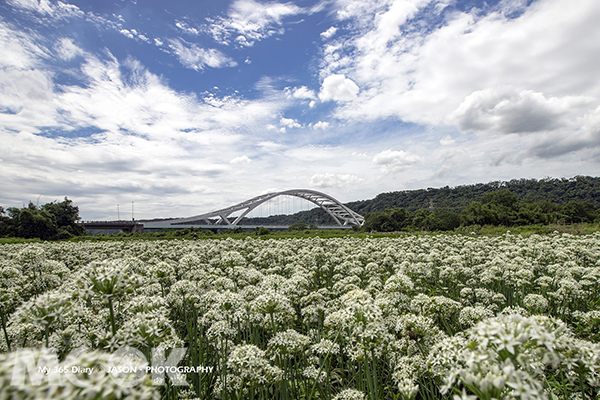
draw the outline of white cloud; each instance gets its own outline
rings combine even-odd
[[[51,53],[36,43],[43,39],[35,35],[28,36],[20,32],[10,29],[9,25],[0,22],[0,47],[3,53],[0,59],[0,97],[0,126],[17,131],[28,130],[31,125],[48,126],[56,125],[57,114],[54,102],[54,85],[51,74],[40,67],[45,59],[49,57]]]
[[[339,21],[347,21],[355,33],[323,47],[322,77],[333,74],[350,76],[361,89],[354,101],[338,105],[335,116],[349,120],[375,120],[391,117],[418,124],[440,126],[451,124],[462,130],[473,130],[484,133],[539,132],[545,135],[559,130],[582,139],[591,135],[583,122],[587,114],[600,105],[600,82],[597,77],[600,49],[600,42],[597,38],[600,3],[594,0],[581,0],[575,8],[568,0],[539,0],[526,6],[524,2],[503,1],[484,12],[462,13],[455,10],[445,15],[445,23],[430,30],[423,28],[415,17],[430,4],[438,14],[449,2],[384,0],[371,2],[336,0],[335,4]]]
[[[49,52],[41,46],[36,43],[43,39],[35,34],[27,35],[22,32],[11,29],[9,25],[4,23],[0,19],[0,45],[2,49],[2,57],[0,57],[0,67],[22,69],[29,69],[33,68],[39,64],[39,60],[47,57]]]
[[[76,45],[74,43],[72,39],[68,38],[61,38],[55,47],[55,49],[60,58],[67,61],[72,59],[78,56],[84,55],[84,51]]]
[[[204,49],[199,47],[195,44],[190,44],[178,39],[169,39],[169,47],[173,53],[177,56],[181,64],[187,68],[197,70],[201,70],[207,67],[217,68],[226,67],[232,67],[238,64],[218,50],[214,49]]]
[[[377,14],[388,5],[392,2],[388,0],[375,0],[371,1],[355,0],[338,0],[334,2],[337,18],[341,20],[354,19],[358,22],[369,23],[368,18],[365,17]]]
[[[328,128],[330,124],[328,122],[324,121],[319,121],[313,125],[312,124],[312,128],[316,130],[319,129],[323,129],[323,130]]]
[[[317,99],[316,95],[314,91],[309,89],[305,86],[300,86],[302,87],[298,87],[291,89],[287,90],[291,95],[293,97],[297,99]]]
[[[353,174],[344,174],[322,173],[318,173],[313,175],[312,175],[308,182],[310,186],[314,187],[323,188],[329,188],[334,187],[339,188],[359,184],[365,180]]]
[[[438,141],[443,146],[448,146],[454,144],[456,141],[449,135],[448,135]]]
[[[283,117],[280,120],[280,125],[285,128],[299,128],[302,126],[301,125],[297,120]]]
[[[253,0],[236,0],[229,9],[227,17],[214,20],[209,28],[213,38],[223,44],[230,44],[232,36],[240,46],[253,46],[254,43],[276,34],[283,34],[284,30],[281,26],[285,17],[296,15],[305,11],[301,8],[291,3],[260,3]]]
[[[119,33],[131,39],[141,40],[147,43],[151,43],[152,42],[147,36],[135,29],[130,29],[120,28],[119,26]],[[156,38],[153,43],[158,44],[156,40]]]
[[[528,90],[518,91],[510,87],[498,89],[492,88],[474,92],[467,97],[454,113],[450,116],[449,120],[454,121],[461,130],[485,131],[503,133],[528,133],[555,130],[569,124],[583,110],[583,115],[589,110],[589,106],[593,99],[586,97],[578,96],[552,97],[548,99],[541,93]]]
[[[281,92],[265,90],[263,96],[250,101],[234,97],[205,99],[171,89],[163,79],[147,70],[142,64],[132,58],[122,62],[107,52],[100,58],[82,50],[71,39],[50,40],[16,30],[11,26],[0,22],[0,47],[4,49],[0,62],[0,140],[3,144],[0,148],[0,175],[8,178],[3,180],[2,205],[19,205],[42,194],[51,197],[48,202],[66,195],[76,200],[83,213],[97,212],[120,201],[118,196],[126,196],[149,215],[181,215],[175,204],[156,200],[167,193],[185,204],[199,204],[198,194],[215,193],[217,179],[226,175],[232,180],[251,181],[245,169],[236,168],[235,163],[254,159],[254,154],[241,155],[257,141],[266,142],[269,137],[262,128],[269,123],[276,123],[289,101]],[[73,61],[68,73],[77,75],[76,83],[56,83],[55,60],[60,58]]]
[[[9,4],[20,8],[38,12],[42,14],[52,14],[54,11],[54,7],[49,0],[9,0]]]
[[[415,154],[401,150],[399,152],[389,149],[376,154],[372,161],[374,165],[378,165],[384,173],[398,172],[418,163],[422,162],[422,158]]]
[[[135,37],[134,32],[136,31],[133,32],[127,29],[122,29],[118,32],[120,33],[127,37],[131,39],[134,39]]]
[[[232,164],[249,164],[252,160],[248,157],[244,155],[236,157],[229,162]]]
[[[329,39],[334,36],[337,32],[338,28],[333,26],[328,29],[320,34],[321,37],[326,40],[327,39]]]
[[[188,34],[193,35],[199,35],[200,31],[197,29],[191,26],[187,23],[183,21],[177,21],[175,24],[177,28],[181,29],[183,31]]]
[[[347,78],[343,75],[337,74],[333,74],[324,79],[319,96],[322,101],[326,101],[333,100],[337,102],[344,102],[352,100],[356,98],[360,89],[352,80]]]
[[[270,141],[262,141],[257,144],[261,149],[262,150],[266,152],[275,152],[281,150],[285,148],[285,146],[279,143],[274,142]]]
[[[82,16],[83,12],[75,5],[67,4],[60,1],[53,3],[48,0],[9,0],[8,3],[13,6],[24,10],[37,12],[42,15],[51,17],[57,19],[74,17],[75,16]]]

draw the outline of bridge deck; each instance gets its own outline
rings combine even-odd
[[[185,225],[181,224],[173,225],[169,223],[169,221],[159,222],[144,222],[144,229],[177,229],[194,228],[209,229],[207,230],[216,229],[233,229],[237,228],[248,229],[254,229],[262,227],[269,229],[285,230],[289,228],[289,225],[240,225],[242,224],[234,225],[233,224],[227,225]],[[319,229],[352,229],[352,226],[343,226],[336,225],[332,226],[318,226]]]

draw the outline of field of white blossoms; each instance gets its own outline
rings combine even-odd
[[[49,398],[236,399],[600,399],[600,234],[576,236],[563,234],[524,237],[507,234],[496,238],[452,235],[409,235],[395,238],[273,239],[178,241],[65,242],[0,245],[0,285],[2,328],[0,336],[0,399]],[[184,379],[178,380],[176,375],[128,374],[125,369],[111,371],[111,356],[128,345],[152,361],[158,347],[166,359],[182,348],[176,360]],[[23,357],[38,368],[47,365],[66,372],[72,365],[82,369],[62,377],[41,376],[38,369],[23,367]]]

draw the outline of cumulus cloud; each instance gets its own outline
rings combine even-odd
[[[399,151],[389,149],[376,154],[372,161],[374,165],[380,166],[383,173],[398,172],[418,163],[422,162],[422,158],[415,154],[401,150]]]
[[[249,164],[252,160],[248,157],[244,155],[236,157],[229,162],[232,164]]]
[[[461,130],[488,131],[502,133],[526,133],[556,130],[562,127],[576,116],[576,114],[593,102],[591,98],[579,96],[552,97],[548,99],[541,93],[528,90],[518,91],[511,87],[498,89],[492,88],[474,92],[470,94],[450,117]]]
[[[253,0],[236,0],[231,6],[226,17],[213,20],[209,30],[215,40],[227,45],[231,43],[232,37],[241,46],[245,47],[252,46],[256,42],[277,34],[283,34],[284,30],[282,27],[284,17],[296,15],[305,11],[301,8],[291,3],[260,3]]]
[[[326,40],[329,39],[334,36],[337,32],[338,28],[337,28],[333,26],[328,29],[320,34],[321,37]]]
[[[588,113],[600,105],[600,83],[596,77],[600,44],[595,34],[600,16],[600,3],[594,0],[582,0],[575,8],[566,0],[541,0],[531,3],[503,1],[484,10],[450,11],[444,15],[445,24],[423,30],[422,21],[430,12],[432,19],[446,8],[448,1],[422,0],[385,0],[369,2],[354,0],[335,0],[338,21],[348,23],[355,33],[323,46],[321,76],[342,75],[351,76],[361,90],[352,101],[338,104],[335,116],[349,120],[375,120],[391,117],[418,124],[440,126],[451,124],[460,130],[493,133],[538,133],[562,131],[575,136],[588,136],[583,121]]]
[[[350,101],[356,98],[359,91],[359,87],[351,79],[347,78],[342,74],[333,74],[324,79],[319,96],[322,101],[327,101],[332,100],[338,102],[345,102]]]
[[[318,122],[312,125],[312,129],[318,130],[319,129],[323,129],[323,130],[328,128],[330,124],[328,122],[324,121],[318,121]]]
[[[301,125],[297,120],[283,117],[280,120],[280,125],[285,128],[299,128],[302,126]]]
[[[177,56],[181,64],[187,68],[197,70],[201,70],[207,67],[217,68],[226,67],[232,67],[237,65],[237,63],[218,50],[214,49],[206,49],[198,47],[196,44],[190,44],[178,39],[169,39],[169,47],[173,53]]]
[[[329,188],[333,187],[338,188],[358,184],[365,180],[353,174],[344,174],[322,173],[318,173],[313,175],[312,175],[309,181],[309,185],[313,187],[324,188]]]

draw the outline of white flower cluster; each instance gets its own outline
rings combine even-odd
[[[149,375],[138,376],[131,373],[118,373],[110,371],[110,367],[114,365],[114,361],[109,354],[98,352],[80,352],[77,356],[69,357],[60,363],[51,364],[52,358],[46,351],[34,350],[24,351],[5,354],[0,354],[0,397],[4,399],[33,400],[42,398],[66,400],[89,398],[102,399],[113,399],[128,398],[142,400],[156,400],[160,399],[160,394],[151,386],[152,382]],[[46,359],[50,368],[45,380],[42,372],[32,371],[27,374],[23,359],[28,357],[42,365]],[[93,371],[91,372],[77,372],[79,371]],[[136,384],[128,384],[129,381]]]
[[[54,347],[61,358],[80,347],[106,353],[129,345],[149,355],[152,348],[188,348],[180,366],[214,365],[214,373],[185,375],[190,386],[179,391],[181,398],[376,398],[439,398],[441,389],[450,397],[491,399],[518,398],[594,398],[598,393],[598,348],[600,325],[600,234],[584,235],[516,236],[508,234],[492,238],[454,235],[408,236],[394,238],[270,239],[184,241],[70,242],[0,245],[0,352],[5,354],[0,368],[6,368],[13,353],[24,347]],[[169,388],[158,387],[153,390],[166,398]],[[0,398],[13,396],[5,389],[0,389]]]
[[[518,398],[526,400],[546,399],[556,386],[552,385],[548,386],[546,382],[560,382],[562,378],[574,386],[571,388],[585,398],[589,396],[595,397],[600,396],[600,345],[576,339],[561,320],[540,316],[525,318],[517,314],[513,314],[485,320],[459,335],[447,339],[434,348],[429,355],[428,362],[434,373],[444,379],[442,394],[452,389],[459,394],[461,386],[482,399]]]

